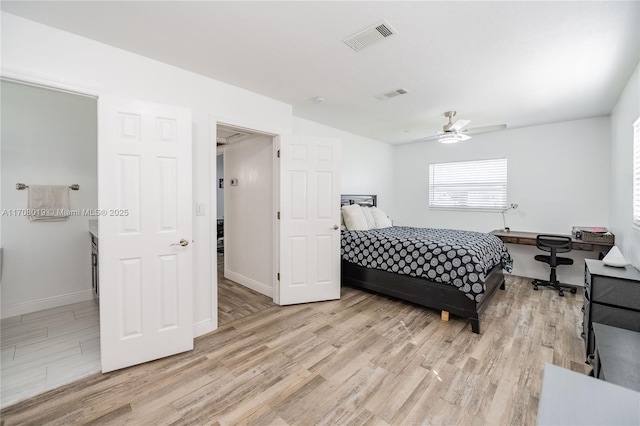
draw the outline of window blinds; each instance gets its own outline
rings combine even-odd
[[[497,159],[429,164],[429,204],[430,208],[449,209],[494,210],[504,210],[507,205],[507,158]]]

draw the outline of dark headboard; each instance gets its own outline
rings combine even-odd
[[[341,195],[341,206],[352,204],[358,204],[362,206],[369,206],[367,207],[377,206],[377,195]]]

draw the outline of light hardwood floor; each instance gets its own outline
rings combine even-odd
[[[5,407],[101,371],[100,354],[99,306],[96,300],[92,300],[0,320],[0,348],[2,356],[0,364],[0,407]],[[224,256],[218,253],[219,311],[219,325],[223,325],[274,305],[272,299],[244,287],[224,277]]]
[[[468,323],[455,317],[447,322],[440,321],[440,312],[354,289],[343,287],[341,300],[284,307],[271,306],[220,326],[218,330],[196,339],[193,351],[107,374],[98,374],[7,408],[1,412],[3,424],[170,424],[276,424],[281,425],[334,424],[535,425],[544,364],[548,362],[585,373],[584,346],[580,333],[582,295],[568,295],[563,298],[550,289],[532,290],[530,280],[517,277],[507,277],[507,290],[498,292],[481,318],[481,335],[472,334]]]
[[[1,388],[0,406],[5,407],[16,402],[39,394],[100,371],[99,326],[99,311],[97,301],[92,300],[0,320],[1,328],[0,348],[2,356],[0,368]]]
[[[251,314],[253,314],[275,306],[271,298],[247,288],[224,277],[224,255],[219,253],[218,258],[218,325],[222,326]]]

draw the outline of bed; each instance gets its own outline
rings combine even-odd
[[[511,259],[507,249],[500,239],[490,234],[466,231],[392,226],[388,228],[350,231],[343,228],[341,238],[341,276],[343,284],[380,293],[431,308],[441,310],[443,319],[448,319],[449,314],[469,319],[473,333],[480,333],[479,315],[487,306],[497,289],[505,289],[503,270],[511,271]],[[376,207],[377,195],[343,195],[341,201],[342,206],[356,204],[367,207]]]

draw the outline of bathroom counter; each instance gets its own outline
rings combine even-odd
[[[89,220],[88,231],[89,229],[90,234],[91,234],[96,238],[98,238],[98,220]]]
[[[96,299],[99,298],[99,262],[98,229],[98,220],[89,220],[89,231],[91,238],[91,254],[92,276],[92,286],[93,294]]]

